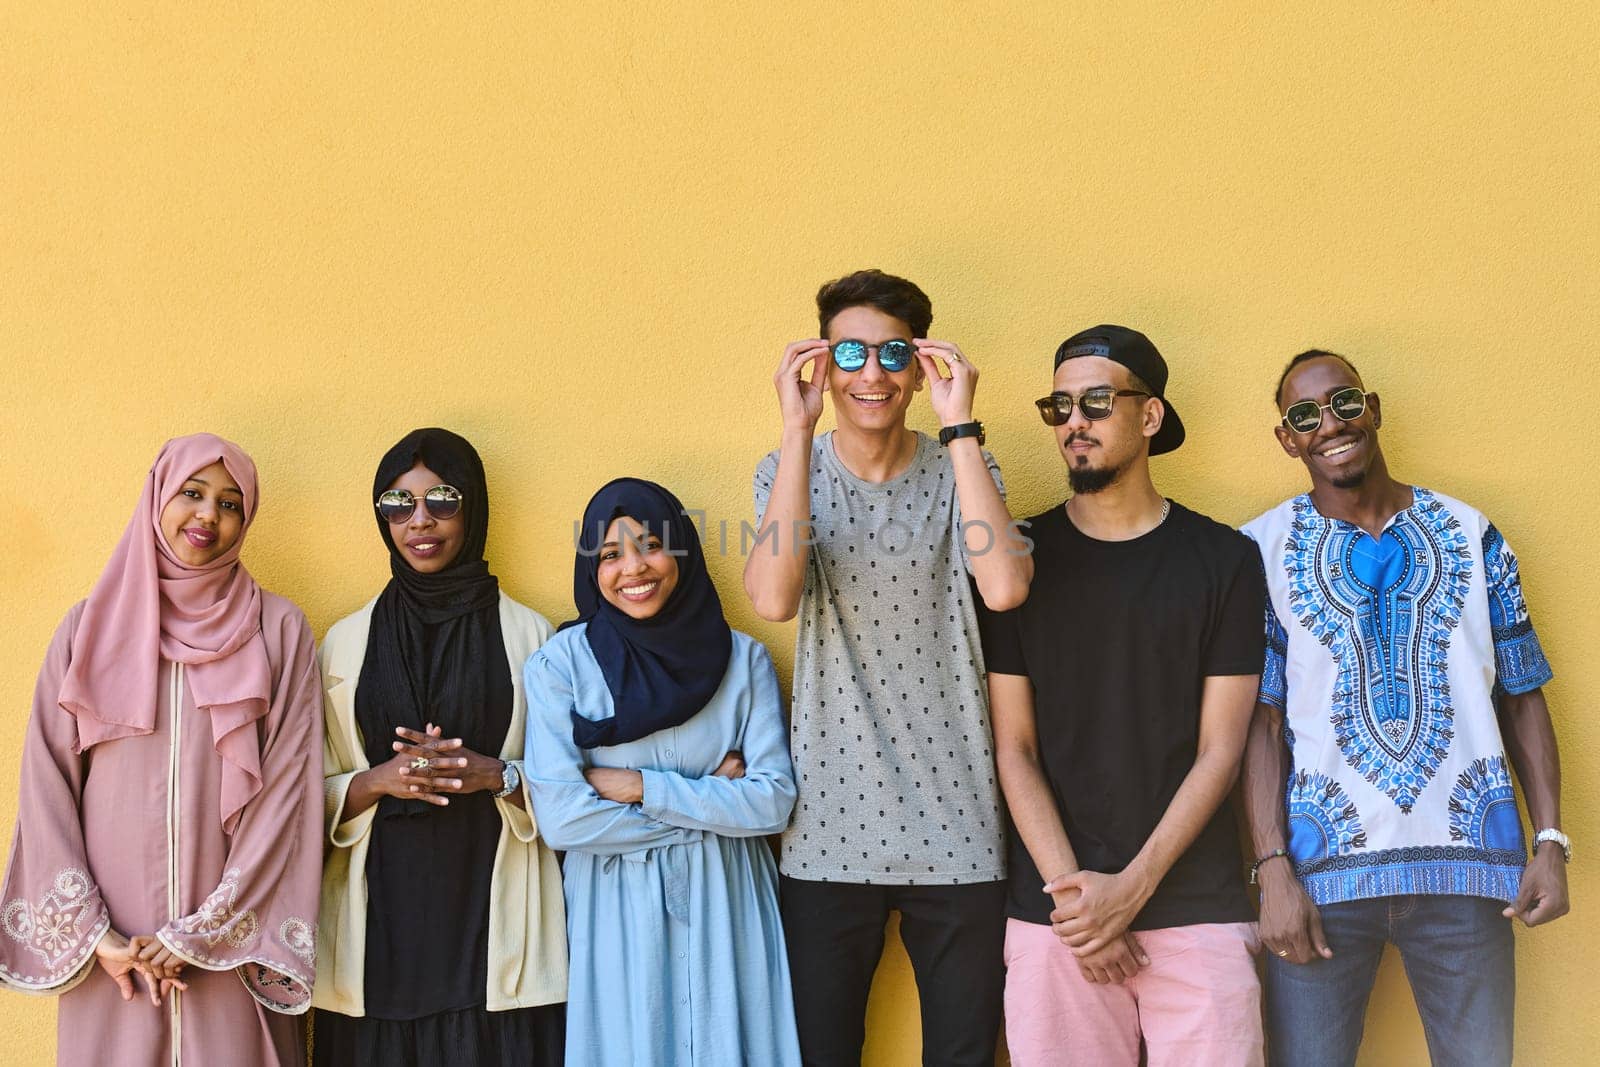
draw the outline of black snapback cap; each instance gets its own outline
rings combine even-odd
[[[1165,414],[1160,428],[1150,442],[1150,455],[1160,455],[1177,449],[1185,440],[1185,429],[1174,407],[1164,394],[1168,379],[1168,368],[1166,362],[1154,345],[1143,333],[1122,326],[1103,324],[1080,332],[1063,341],[1055,353],[1053,369],[1070,359],[1086,356],[1097,356],[1121,364],[1147,384],[1165,407]]]

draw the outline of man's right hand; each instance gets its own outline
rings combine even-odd
[[[774,380],[779,399],[785,429],[799,430],[809,434],[813,432],[823,410],[824,385],[831,358],[827,340],[815,338],[793,342],[786,347]],[[813,364],[809,381],[802,375],[807,361]]]
[[[1315,958],[1331,958],[1333,953],[1324,934],[1318,909],[1305,892],[1288,860],[1273,860],[1261,866],[1258,872],[1261,894],[1259,930],[1262,941],[1268,950],[1288,962],[1303,964]]]

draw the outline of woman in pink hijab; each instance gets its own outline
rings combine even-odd
[[[303,1014],[310,1002],[321,857],[320,684],[309,625],[294,604],[261,589],[239,561],[240,547],[258,506],[256,467],[241,449],[217,436],[201,434],[168,441],[152,466],[133,518],[90,596],[69,611],[45,656],[25,740],[18,822],[0,902],[0,985],[17,991],[60,996],[58,1064],[303,1064]]]

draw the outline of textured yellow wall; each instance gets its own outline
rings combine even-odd
[[[1596,487],[1591,342],[1600,332],[1600,139],[1595,98],[1600,22],[1589,5],[1364,3],[1261,10],[1257,3],[1040,4],[1033,8],[927,0],[874,6],[817,2],[754,13],[739,4],[270,5],[254,13],[193,4],[83,5],[8,3],[0,14],[0,467],[6,494],[0,597],[9,653],[0,691],[0,823],[13,813],[17,757],[37,662],[60,615],[89,588],[126,520],[148,461],[167,435],[207,428],[239,440],[260,462],[266,502],[245,556],[262,583],[299,601],[319,631],[374,593],[386,574],[366,495],[375,457],[411,425],[438,423],[466,432],[484,451],[495,496],[490,558],[510,591],[556,619],[569,611],[571,522],[595,485],[622,473],[658,478],[718,518],[747,519],[752,465],[778,438],[770,375],[784,341],[815,331],[810,296],[821,280],[869,264],[911,275],[934,297],[936,335],[958,340],[984,372],[978,402],[1020,515],[1063,495],[1059,464],[1028,402],[1046,390],[1052,347],[1076,328],[1109,319],[1145,329],[1169,357],[1190,444],[1154,466],[1166,492],[1233,523],[1300,489],[1302,470],[1276,451],[1267,394],[1285,357],[1312,344],[1349,352],[1386,399],[1385,443],[1397,474],[1463,497],[1488,511],[1522,554],[1531,604],[1558,677],[1549,690],[1565,759],[1567,824],[1582,857],[1573,872],[1574,917],[1519,938],[1519,1049],[1530,1064],[1586,1061],[1600,1035],[1577,968],[1598,953],[1600,729],[1589,705],[1600,684],[1591,516]],[[915,1063],[919,1046],[914,991],[897,947],[871,1009],[870,1063]],[[1416,1063],[1425,1053],[1399,967],[1389,963],[1374,999],[1363,1063]],[[7,996],[0,1007],[11,1062],[45,1062],[54,1041],[50,1003]],[[738,558],[712,563],[732,616],[790,662],[792,629],[757,623],[740,594]]]

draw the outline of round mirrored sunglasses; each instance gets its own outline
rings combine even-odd
[[[1106,419],[1112,414],[1116,398],[1123,396],[1152,396],[1149,392],[1134,390],[1119,390],[1106,387],[1089,389],[1076,398],[1065,392],[1055,392],[1034,402],[1042,419],[1048,426],[1061,426],[1069,421],[1075,404],[1087,420],[1098,421]]]
[[[410,521],[417,506],[417,497],[408,490],[394,489],[380,494],[375,505],[381,517],[389,523],[396,525]],[[459,490],[449,485],[438,485],[427,490],[423,495],[422,500],[429,515],[438,520],[444,520],[454,517],[460,510],[463,498]]]
[[[1324,411],[1330,411],[1341,421],[1348,422],[1359,418],[1365,413],[1369,394],[1357,386],[1349,386],[1332,393],[1326,404],[1319,404],[1313,400],[1300,401],[1288,406],[1281,420],[1281,424],[1298,433],[1309,434],[1318,430],[1321,425]]]
[[[841,371],[852,372],[860,370],[866,363],[869,353],[876,352],[879,364],[884,370],[892,373],[904,370],[913,360],[915,349],[910,342],[899,339],[892,339],[877,345],[871,345],[856,339],[843,339],[830,346],[834,363]]]

